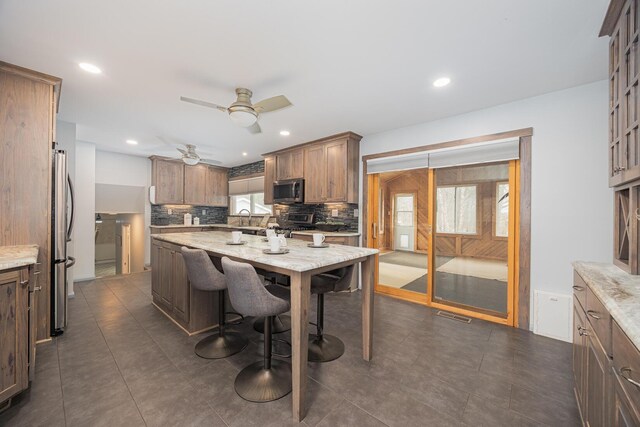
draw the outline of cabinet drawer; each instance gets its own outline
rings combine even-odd
[[[620,328],[616,322],[613,322],[613,331],[612,336],[614,356],[613,361],[614,369],[625,393],[628,397],[633,410],[637,417],[640,406],[640,353],[634,345]]]
[[[586,296],[588,287],[585,282],[579,274],[574,270],[574,280],[573,291],[574,295],[580,304],[583,309],[586,307]]]
[[[612,356],[611,333],[611,327],[612,321],[609,313],[604,306],[591,290],[588,286],[586,289],[586,316],[589,323],[592,327],[608,356]]]

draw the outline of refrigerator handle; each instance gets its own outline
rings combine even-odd
[[[65,265],[66,270],[67,269],[70,268],[75,264],[76,260],[74,257],[69,256],[68,258],[67,256],[67,261]]]
[[[69,187],[71,207],[70,221],[69,221],[67,233],[67,241],[71,241],[71,236],[73,229],[75,217],[75,204],[74,189],[72,181],[68,174],[67,179]]]

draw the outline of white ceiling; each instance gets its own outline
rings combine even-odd
[[[228,166],[259,159],[261,153],[348,130],[364,135],[466,112],[606,78],[607,41],[596,37],[609,0],[503,0],[411,1],[331,0],[321,1],[275,0],[212,1],[128,0],[91,1],[81,0],[0,0],[0,59],[63,78],[59,119],[77,123],[78,139],[95,143],[99,149],[136,154],[170,154],[174,151],[159,139],[194,143]],[[178,101],[181,95],[228,105],[235,100],[234,87],[252,88],[255,101],[284,93],[295,106],[260,117],[263,133],[255,136],[233,125],[226,114]],[[91,75],[77,68],[82,60],[102,67],[103,75]],[[447,88],[435,89],[431,81],[446,75],[453,80]],[[128,146],[124,141],[130,138],[140,141],[137,147]],[[291,137],[279,136],[280,129],[291,130]]]

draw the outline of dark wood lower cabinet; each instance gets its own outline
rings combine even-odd
[[[574,291],[574,325],[573,348],[573,369],[575,381],[575,393],[583,424],[590,427],[609,426],[640,426],[640,386],[633,385],[637,380],[640,385],[640,353],[616,323],[590,288],[585,287],[585,283],[576,273]],[[581,292],[579,299],[577,293]]]
[[[29,387],[30,377],[35,369],[35,342],[36,330],[35,309],[32,303],[34,299],[29,285],[31,272],[30,266],[16,269],[0,272],[0,407],[7,401],[17,394]]]
[[[195,289],[190,284],[180,246],[162,242],[152,238],[151,253],[152,281],[152,294],[154,303],[162,312],[173,320],[184,329],[187,333],[191,334],[216,327],[218,322],[217,311],[217,292],[206,292]]]

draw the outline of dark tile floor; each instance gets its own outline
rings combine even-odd
[[[467,425],[504,426],[533,425],[570,426],[580,424],[572,392],[571,345],[522,331],[474,320],[469,325],[436,316],[431,309],[380,296],[376,296],[374,358],[369,364],[360,358],[360,294],[355,293],[326,296],[326,331],[339,336],[346,342],[347,351],[342,358],[327,364],[310,364],[308,398],[310,408],[302,426],[418,426]],[[254,404],[239,398],[233,390],[234,377],[244,365],[259,359],[260,335],[253,332],[249,321],[237,327],[251,337],[251,344],[244,352],[226,360],[202,360],[193,353],[193,346],[201,337],[187,337],[150,304],[150,273],[141,273],[123,277],[108,278],[76,285],[76,296],[69,304],[69,326],[66,333],[52,342],[38,346],[36,377],[31,389],[16,399],[13,407],[0,415],[0,426],[174,426],[280,426],[292,424],[290,396],[267,404]]]

